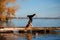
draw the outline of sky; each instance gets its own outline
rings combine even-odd
[[[60,0],[25,0],[27,1],[23,0],[17,0],[16,3],[20,6],[16,12],[16,16],[19,17],[26,17],[27,15],[31,15],[35,13],[36,15],[36,17],[60,17]]]

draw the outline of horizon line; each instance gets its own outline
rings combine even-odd
[[[35,17],[32,19],[60,19],[60,17]],[[17,19],[28,19],[28,17],[12,17],[10,18]]]

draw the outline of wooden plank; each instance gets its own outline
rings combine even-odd
[[[45,27],[47,28],[41,27],[33,27],[30,29],[35,30],[60,30],[60,28],[56,28],[58,27],[54,28]],[[5,31],[10,30],[14,31],[15,30],[25,30],[25,28],[23,27],[19,28],[1,28],[0,31]]]

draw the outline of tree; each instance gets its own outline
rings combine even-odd
[[[6,18],[13,16],[15,16],[16,8],[17,10],[16,6],[11,7],[7,7],[8,2],[9,3],[13,3],[12,4],[17,0],[0,0],[0,21],[6,21]]]

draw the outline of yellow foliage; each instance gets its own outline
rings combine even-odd
[[[13,3],[16,1],[14,0],[8,0]]]
[[[8,13],[14,15],[15,15],[15,9],[13,8],[8,8]]]
[[[12,2],[13,3],[17,0],[0,0],[0,17],[2,21],[7,19],[5,18],[8,16],[10,17],[12,15],[15,16],[16,7],[10,7],[6,8],[7,3]],[[3,13],[6,11],[8,13]],[[6,14],[7,16],[3,15]],[[10,15],[10,16],[9,16],[9,15]]]
[[[6,21],[6,16],[2,16],[1,19],[2,21]]]

